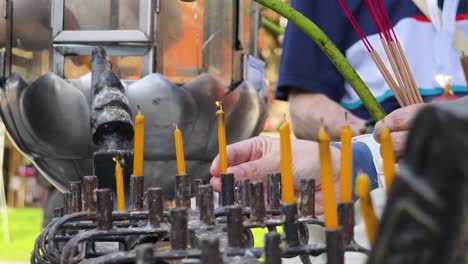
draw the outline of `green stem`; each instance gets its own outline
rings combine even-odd
[[[377,121],[381,120],[386,114],[361,78],[343,55],[321,29],[306,17],[296,10],[288,5],[283,3],[279,0],[253,0],[258,3],[274,11],[287,19],[307,34],[325,53],[343,76],[351,85],[373,118]]]
[[[262,24],[266,29],[270,30],[273,34],[277,35],[281,35],[284,34],[285,30],[284,28],[277,24],[276,24],[268,19],[269,18],[263,17],[262,16],[262,21],[261,19]]]

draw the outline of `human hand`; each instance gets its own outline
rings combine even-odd
[[[251,181],[264,181],[268,173],[276,172],[280,170],[280,146],[278,138],[266,137],[259,136],[227,146],[228,167],[227,172],[234,174],[236,180],[247,178]],[[318,144],[312,141],[294,139],[291,142],[295,190],[299,189],[300,178],[316,178],[316,186],[320,186]],[[216,191],[220,191],[221,187],[221,180],[219,170],[219,155],[213,161],[210,172],[213,176],[211,180],[211,184]],[[334,147],[330,147],[336,182],[338,184],[339,166],[339,150]],[[316,210],[318,214],[322,211],[321,202],[322,196],[320,191],[316,193]]]
[[[392,137],[392,143],[395,154],[396,159],[401,158],[405,147],[408,130],[414,118],[425,105],[426,104],[416,104],[397,109],[388,115],[382,120],[378,122],[375,126],[373,134],[375,140],[380,143],[381,130],[384,126],[389,129]]]

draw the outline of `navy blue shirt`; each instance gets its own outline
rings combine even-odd
[[[279,73],[278,87],[275,95],[277,99],[287,100],[290,87],[311,92],[325,94],[334,101],[341,102],[346,92],[344,79],[321,49],[305,34],[292,23],[288,23],[285,35]],[[327,34],[344,55],[350,47],[360,41],[357,35],[336,0],[326,1],[300,0],[292,0],[291,5],[310,19]],[[411,0],[398,1],[394,0],[383,0],[393,25],[405,18],[424,17],[421,11],[415,6]],[[345,1],[366,35],[376,35],[376,30],[365,5],[363,1]],[[384,96],[376,96],[386,112],[390,112],[399,107],[398,103],[391,93]],[[348,107],[342,103],[342,105],[361,118],[370,118],[369,114],[359,101],[354,107]],[[468,1],[461,0],[457,13],[468,12]],[[464,82],[457,91],[464,95],[468,91]],[[442,89],[438,88],[437,92],[432,92],[426,100],[442,93]],[[420,92],[424,96],[430,93]]]

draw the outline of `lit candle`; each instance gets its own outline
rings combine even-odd
[[[134,154],[133,169],[133,175],[136,176],[143,176],[143,158],[144,136],[144,114],[143,116],[140,110],[140,108],[138,105],[138,112],[135,118],[134,142],[134,151],[133,156]]]
[[[125,211],[125,203],[124,192],[123,173],[122,168],[118,160],[114,157],[113,159],[115,163],[115,169],[116,187],[117,205],[118,211]]]
[[[182,133],[180,129],[176,126],[174,133],[175,148],[176,152],[177,170],[179,175],[185,175],[186,173],[183,144]]]
[[[289,123],[286,122],[281,125],[279,129],[280,137],[280,152],[281,180],[282,202],[285,204],[292,204],[296,203],[294,188],[294,180],[292,172],[292,161],[290,132],[290,128]]]
[[[225,174],[227,171],[227,165],[228,167],[227,160],[226,139],[225,123],[224,118],[225,113],[224,112],[222,108],[222,105],[220,101],[217,101],[216,104],[219,108],[216,113],[217,117],[218,133],[219,158],[219,168],[220,174]]]
[[[341,129],[341,149],[340,184],[340,203],[348,203],[352,202],[352,148],[351,144],[352,138],[352,131],[349,125],[347,124]]]
[[[383,161],[383,168],[386,187],[387,192],[389,191],[395,174],[395,161],[394,152],[392,144],[392,140],[390,132],[386,126],[381,129],[381,136],[380,140],[381,146],[381,153]]]
[[[319,146],[320,166],[320,170],[322,190],[323,197],[324,211],[325,227],[329,230],[334,230],[338,228],[338,222],[337,211],[334,188],[333,172],[331,160],[330,148],[329,146],[330,142],[330,138],[322,125],[319,130],[318,136]]]
[[[375,236],[376,229],[379,223],[374,211],[370,195],[369,184],[369,177],[365,174],[360,174],[356,180],[356,194],[360,200],[360,206],[362,214],[364,221],[366,233],[368,239],[371,244]]]

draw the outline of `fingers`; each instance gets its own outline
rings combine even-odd
[[[239,164],[239,165],[228,167],[227,172],[229,173],[233,173],[236,181],[240,179],[247,178],[252,182],[255,181],[262,181],[266,177],[267,173],[273,171],[277,171],[279,168],[274,168],[275,164],[279,163],[267,158],[263,158],[265,159],[260,159],[249,162]],[[213,187],[215,191],[221,191],[221,177],[212,177],[210,183]]]
[[[383,126],[388,128],[391,132],[404,131],[408,130],[411,123],[416,115],[419,111],[425,104],[417,104],[415,105],[411,105],[406,107],[400,108],[394,111],[388,115],[382,120],[377,123],[374,129],[374,134],[373,132],[374,139],[378,142],[380,142],[380,132]]]
[[[397,131],[399,132],[395,132],[391,133],[392,142],[392,146],[393,148],[396,161],[398,161],[403,155],[406,145],[406,141],[408,133],[408,131]],[[380,152],[382,155],[382,148],[380,145]]]
[[[228,166],[235,166],[242,163],[261,158],[263,148],[266,142],[263,137],[257,137],[249,139],[236,143],[227,146],[227,152]],[[213,161],[210,170],[211,175],[218,177],[220,176],[219,167],[219,155],[217,155]]]
[[[396,160],[399,160],[402,156],[403,155],[406,144],[406,141],[408,133],[407,131],[398,131],[400,132],[395,132],[391,133],[392,139],[392,143],[395,155]]]

